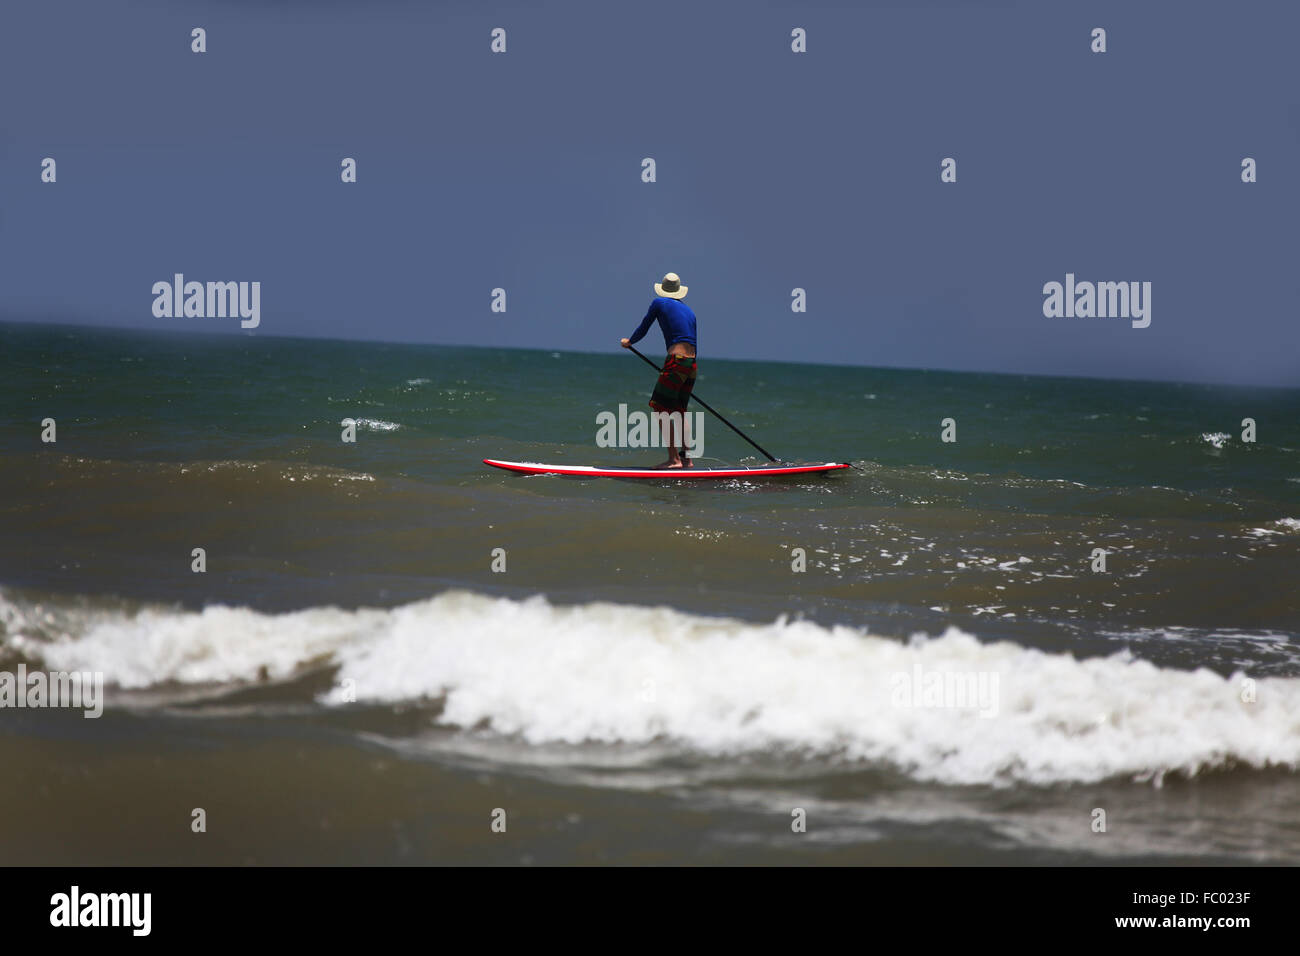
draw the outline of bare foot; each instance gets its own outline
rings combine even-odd
[[[682,462],[681,467],[688,468],[693,468],[694,466],[693,462],[689,459],[685,453],[683,452],[680,457]]]
[[[682,463],[679,461],[674,461],[670,460],[655,466],[658,469],[679,469],[683,467]]]

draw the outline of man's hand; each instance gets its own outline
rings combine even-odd
[[[621,347],[625,348],[625,349],[630,347],[630,340],[627,338],[621,338],[620,343]]]

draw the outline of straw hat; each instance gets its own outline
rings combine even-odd
[[[658,296],[676,299],[681,299],[685,297],[688,291],[688,287],[680,284],[679,276],[675,273],[669,272],[664,277],[661,283],[654,283],[654,290]]]

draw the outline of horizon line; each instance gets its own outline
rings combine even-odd
[[[0,324],[68,328],[142,334],[174,335],[219,338],[267,338],[283,340],[418,346],[422,347],[520,351],[590,355],[610,355],[606,351],[511,345],[482,345],[379,338],[345,338],[327,335],[281,334],[241,329],[222,332],[201,329],[145,327],[71,321],[12,318],[0,311]],[[1255,384],[1227,381],[1199,381],[1134,377],[1104,377],[1100,376],[893,365],[862,365],[844,362],[801,360],[792,364],[834,368],[857,368],[869,370],[923,372],[1032,378],[1089,382],[1125,382],[1146,384],[1287,391],[1300,391],[1300,385]],[[782,360],[757,358],[735,358],[718,355],[709,360],[743,363],[770,363]]]

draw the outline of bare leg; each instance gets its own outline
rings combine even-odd
[[[665,445],[667,446],[669,459],[667,466],[669,468],[682,468],[683,464],[678,452],[674,438],[674,432],[673,427],[675,415],[670,415],[664,419],[665,441]]]
[[[674,415],[669,414],[662,417],[662,423],[664,438],[664,444],[668,450],[668,461],[658,467],[671,469],[684,467],[674,439],[673,423]]]

